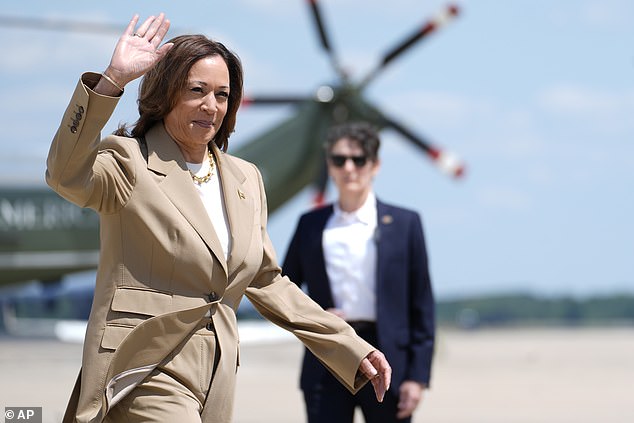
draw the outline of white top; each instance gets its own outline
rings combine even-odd
[[[217,172],[217,167],[214,168],[213,174],[208,181],[200,184],[193,182],[198,192],[208,214],[221,245],[226,259],[227,261],[231,246],[230,244],[231,240],[229,236],[229,226],[222,194],[220,181]],[[186,163],[189,170],[198,177],[204,177],[208,174],[210,167],[210,161],[207,159],[200,163]]]
[[[343,311],[345,320],[352,321],[363,320],[376,321],[376,247],[375,236],[377,225],[377,217],[376,198],[371,192],[362,207],[355,211],[350,213],[341,210],[338,204],[334,204],[334,212],[327,222],[323,233],[322,240],[326,269],[334,299],[335,307]]]

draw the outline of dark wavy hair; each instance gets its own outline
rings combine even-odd
[[[138,138],[143,137],[152,126],[159,122],[176,106],[185,88],[190,70],[195,63],[204,58],[212,56],[219,56],[224,60],[229,70],[230,88],[227,111],[221,126],[216,135],[210,142],[214,142],[222,151],[226,151],[228,147],[228,139],[235,128],[237,113],[243,94],[243,72],[240,59],[220,42],[214,41],[203,35],[182,35],[167,41],[175,44],[160,61],[144,75],[139,87],[138,104],[139,119],[130,129],[127,124],[121,124],[114,134]]]
[[[347,138],[358,144],[370,161],[376,161],[378,157],[378,153],[380,146],[380,140],[378,132],[378,128],[366,122],[349,122],[332,127],[328,133],[324,148],[328,155],[336,143],[343,138]]]

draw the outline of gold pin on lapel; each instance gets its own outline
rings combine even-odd
[[[237,191],[238,195],[241,199],[245,199],[246,198],[245,194],[242,190],[238,189]]]
[[[390,215],[383,215],[381,219],[381,221],[382,223],[388,225],[386,224],[391,224],[393,221],[393,217]]]

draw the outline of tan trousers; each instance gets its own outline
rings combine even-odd
[[[208,392],[217,358],[216,342],[215,333],[203,326],[175,350],[142,382],[115,406],[106,416],[104,422],[113,423],[167,422],[200,423],[202,410]]]

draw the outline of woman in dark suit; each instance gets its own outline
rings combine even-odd
[[[236,310],[244,294],[265,317],[293,333],[314,352],[348,389],[356,391],[370,379],[380,401],[390,381],[390,367],[382,354],[362,339],[343,321],[324,311],[281,274],[266,229],[266,200],[260,172],[251,164],[226,154],[229,136],[233,130],[242,94],[242,71],[239,59],[222,44],[199,35],[179,36],[161,45],[170,23],[161,15],[149,18],[137,27],[138,17],[133,18],[117,44],[109,65],[103,73],[83,73],[54,138],[47,161],[46,181],[55,191],[76,204],[95,209],[100,215],[101,252],[93,304],[85,338],[82,367],[64,421],[110,422],[231,422],[236,371],[239,364]],[[100,141],[100,131],[109,119],[127,83],[143,75],[138,102],[140,118],[130,130],[125,127]]]
[[[336,203],[306,213],[300,218],[283,265],[283,273],[306,288],[310,296],[324,308],[348,321],[358,334],[384,352],[393,369],[393,386],[380,405],[373,400],[371,390],[363,389],[354,395],[341,388],[334,378],[323,370],[314,354],[307,352],[302,367],[301,382],[309,423],[352,423],[355,407],[360,407],[367,423],[409,422],[414,411],[422,399],[424,390],[429,386],[434,342],[434,302],[421,221],[417,212],[381,202],[373,192],[372,184],[380,166],[378,154],[380,142],[376,129],[367,123],[355,122],[333,127],[325,146],[329,174],[338,190]]]

